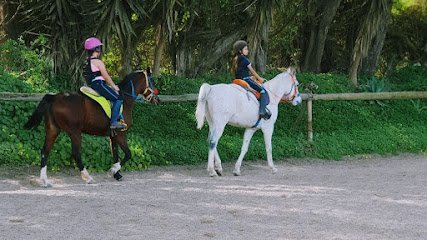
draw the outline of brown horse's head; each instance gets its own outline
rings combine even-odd
[[[120,93],[126,101],[129,99],[133,101],[139,100],[142,97],[144,100],[156,105],[160,102],[159,98],[154,92],[153,86],[151,80],[151,73],[148,68],[146,72],[142,71],[138,71],[128,74],[125,78],[119,85]]]

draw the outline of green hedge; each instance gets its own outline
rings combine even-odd
[[[401,152],[422,152],[427,150],[427,110],[417,112],[410,101],[392,101],[385,107],[363,101],[345,102],[347,101],[325,102],[314,102],[314,144],[310,145],[306,140],[306,106],[293,107],[289,105],[281,105],[273,139],[273,155],[274,159],[313,157],[328,159],[339,159],[345,156],[363,154],[395,154]],[[125,169],[137,170],[146,168],[150,165],[195,164],[207,161],[207,141],[208,129],[206,125],[202,130],[196,130],[194,118],[195,103],[170,103],[157,106],[147,105],[137,105],[134,111],[134,126],[129,132],[129,144],[134,156]],[[39,150],[43,144],[44,126],[40,126],[34,131],[23,131],[22,127],[37,103],[9,102],[1,102],[1,126],[0,165],[38,165],[40,160]],[[85,165],[92,170],[107,170],[111,163],[108,140],[104,137],[83,136],[82,155]],[[223,161],[234,161],[238,157],[242,141],[243,129],[227,127],[219,144],[218,148]],[[70,142],[66,134],[61,134],[56,143],[49,157],[49,167],[56,170],[75,165],[70,156]],[[257,132],[252,141],[246,159],[265,159],[264,143],[261,132]]]

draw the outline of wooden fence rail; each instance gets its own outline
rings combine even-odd
[[[309,142],[313,142],[313,117],[312,113],[313,105],[312,101],[324,100],[322,101],[349,100],[391,100],[414,99],[422,99],[427,98],[427,91],[417,91],[415,92],[405,91],[403,92],[391,92],[369,93],[350,93],[328,94],[302,94],[302,99],[307,102],[307,137]],[[40,101],[45,94],[33,93],[20,93],[0,92],[0,101]],[[159,95],[160,100],[163,102],[172,102],[197,101],[197,94],[185,94],[183,95]]]

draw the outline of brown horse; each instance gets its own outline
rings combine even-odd
[[[50,94],[46,94],[41,101],[32,115],[24,126],[25,129],[32,129],[39,125],[43,118],[45,119],[45,140],[43,148],[41,150],[41,170],[40,177],[42,186],[47,187],[52,186],[47,179],[47,162],[49,153],[57,137],[61,130],[67,133],[71,140],[72,148],[72,156],[76,162],[81,174],[82,179],[89,183],[93,182],[93,179],[83,165],[81,157],[81,139],[82,133],[99,136],[110,136],[110,143],[112,155],[115,162],[110,170],[114,177],[119,181],[122,177],[119,172],[121,166],[131,158],[131,154],[127,142],[126,132],[117,131],[111,132],[109,119],[98,103],[81,93],[61,93],[54,95]],[[132,109],[136,100],[141,98],[137,95],[142,94],[143,98],[151,103],[155,104],[159,104],[159,99],[150,86],[149,79],[143,71],[139,71],[127,75],[123,81],[119,83],[120,93],[124,100],[123,107],[123,115],[129,129],[132,125]],[[120,162],[118,154],[118,145],[124,153],[124,157]]]

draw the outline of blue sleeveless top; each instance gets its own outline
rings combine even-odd
[[[238,79],[243,79],[251,76],[249,71],[248,67],[251,63],[247,57],[243,55],[239,55],[238,57],[237,64],[237,69],[235,74],[235,78]]]

